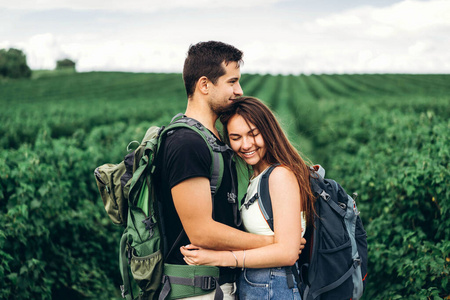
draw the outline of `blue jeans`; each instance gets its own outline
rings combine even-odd
[[[286,300],[290,299],[295,300],[301,300],[301,299],[295,278],[293,278],[295,287],[288,289],[286,270],[282,267],[280,268],[248,269],[244,269],[240,276],[238,283],[239,296],[240,300],[249,300],[253,299],[258,300]]]

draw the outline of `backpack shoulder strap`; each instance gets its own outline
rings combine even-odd
[[[278,162],[277,164],[271,165],[265,172],[262,176],[259,185],[258,189],[259,201],[260,208],[263,214],[263,215],[273,232],[273,213],[271,200],[269,188],[269,177],[272,172],[276,167],[280,165]]]
[[[343,217],[344,217],[346,212],[338,204],[337,199],[337,195],[339,191],[337,183],[333,180],[329,179],[324,179],[321,177],[316,178],[312,177],[310,181],[312,192],[317,196],[321,198],[326,203],[337,213]]]
[[[210,185],[212,199],[214,202],[214,197],[222,181],[225,166],[222,154],[224,152],[230,152],[230,158],[226,165],[230,170],[230,174],[232,177],[231,183],[232,187],[230,192],[227,195],[228,201],[233,207],[234,222],[238,227],[241,223],[241,222],[237,200],[237,192],[235,184],[234,173],[232,169],[232,158],[234,154],[232,149],[227,144],[219,145],[216,137],[197,120],[187,117],[182,114],[177,114],[172,120],[172,122],[165,128],[163,130],[160,136],[163,136],[167,131],[182,127],[188,128],[198,133],[205,141],[210,151],[212,159],[210,174],[211,174]],[[214,217],[214,210],[213,215]]]
[[[169,131],[178,128],[188,128],[198,133],[204,140],[209,148],[212,159],[212,162],[210,172],[211,179],[210,181],[211,193],[213,197],[220,186],[222,180],[224,167],[223,156],[222,158],[221,152],[227,151],[229,147],[227,146],[222,146],[218,145],[217,140],[212,133],[208,130],[200,123],[194,119],[185,117],[180,113],[173,118],[171,123],[162,131],[161,136],[162,136]]]

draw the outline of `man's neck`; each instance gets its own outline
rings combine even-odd
[[[194,119],[200,122],[204,126],[218,136],[218,132],[215,126],[215,123],[218,117],[207,105],[203,104],[204,102],[194,100],[189,98],[187,107],[185,113],[186,116]]]

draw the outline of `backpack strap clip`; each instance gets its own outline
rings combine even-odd
[[[328,202],[330,198],[330,195],[323,190],[320,195],[324,200]]]
[[[159,130],[158,131],[157,136],[159,137],[162,132],[164,131],[165,127],[166,126],[161,126]]]
[[[258,193],[255,194],[255,195],[246,202],[243,203],[244,207],[247,209],[249,209],[249,206],[253,204],[259,197]]]
[[[237,198],[236,194],[232,192],[228,192],[227,195],[228,203],[232,204],[236,204],[236,198]]]
[[[204,290],[208,291],[216,289],[216,282],[217,282],[216,278],[215,278],[211,276],[200,276],[194,278],[194,285],[196,286],[200,286],[201,289]]]
[[[338,201],[338,205],[344,210],[346,210],[347,209],[347,205],[345,203],[339,202]]]
[[[193,127],[194,126],[201,131],[205,130],[204,129],[203,125],[200,123],[196,121],[193,123]],[[188,124],[191,122],[187,122]]]
[[[121,294],[122,298],[127,298],[128,294],[129,295],[128,291],[125,290],[125,286],[124,285],[120,285]]]
[[[153,221],[152,216],[150,216],[145,219],[141,222],[145,224],[145,229],[149,230],[150,238],[153,236],[154,232],[154,228],[157,224],[157,223]]]
[[[343,217],[345,216],[346,212],[346,204],[345,207],[339,205],[335,202],[334,201],[330,201],[331,197],[330,195],[323,190],[322,191],[320,194],[320,197],[325,200],[327,204],[329,204],[331,208],[335,210],[337,213]]]
[[[211,135],[207,135],[206,137],[207,141],[213,148],[216,147],[217,147],[216,140],[216,138]],[[212,149],[215,151],[216,151],[216,149]]]

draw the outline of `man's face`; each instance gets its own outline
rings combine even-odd
[[[225,74],[218,78],[216,85],[209,81],[210,86],[209,91],[209,103],[211,110],[218,115],[234,101],[238,97],[243,95],[243,92],[239,82],[240,76],[240,68],[236,62],[231,62],[227,65],[221,63],[225,70]]]

